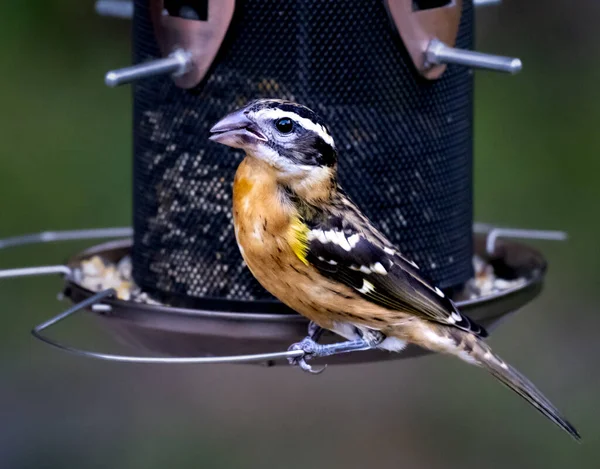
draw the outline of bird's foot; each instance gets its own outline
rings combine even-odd
[[[292,344],[288,349],[290,351],[295,351],[300,350],[304,352],[304,354],[298,357],[289,358],[288,360],[291,365],[298,366],[304,371],[315,374],[319,374],[325,370],[326,365],[319,369],[315,369],[306,362],[316,356],[320,356],[320,350],[323,346],[316,343],[310,336],[306,337],[300,342]]]
[[[323,345],[316,343],[310,336],[305,338],[300,342],[291,345],[287,350],[292,351],[302,350],[304,354],[298,357],[289,358],[288,360],[291,365],[298,366],[305,371],[315,374],[321,373],[327,367],[325,366],[317,370],[313,369],[306,361],[316,357],[321,357],[356,351],[368,350],[376,347],[386,337],[379,333],[374,336],[364,336],[360,339]]]
[[[288,350],[302,350],[305,355],[288,359],[289,363],[295,366],[300,366],[301,369],[310,373],[317,374],[321,373],[326,367],[326,365],[319,369],[315,369],[308,364],[307,360],[315,356],[321,346],[317,342],[325,330],[312,321],[311,320],[308,326],[308,336],[300,342],[290,346]]]

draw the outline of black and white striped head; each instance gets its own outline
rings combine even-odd
[[[294,175],[311,172],[316,168],[329,168],[334,171],[337,163],[337,154],[334,142],[325,123],[315,112],[304,106],[289,101],[266,99],[252,102],[246,106],[226,116],[211,128],[210,140],[244,150],[250,155],[265,161],[284,174]]]

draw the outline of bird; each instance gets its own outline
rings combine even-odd
[[[307,338],[290,346],[290,350],[301,350],[303,354],[289,361],[309,372],[317,372],[306,362],[312,358],[347,352],[374,349],[400,352],[410,343],[434,352],[453,356],[484,369],[578,441],[582,438],[576,429],[528,379],[493,352],[485,340],[488,334],[484,328],[459,310],[453,301],[422,272],[417,264],[390,242],[361,211],[338,183],[338,151],[327,123],[314,110],[293,101],[280,99],[256,99],[226,115],[210,129],[209,140],[246,152],[234,176],[232,204],[235,238],[244,261],[252,274],[265,289],[287,306],[309,319],[311,325]],[[331,331],[347,340],[331,344],[318,344],[322,330]]]

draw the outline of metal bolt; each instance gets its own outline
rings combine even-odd
[[[425,56],[427,66],[442,64],[456,64],[476,68],[498,71],[514,74],[518,72],[522,69],[522,63],[520,59],[493,55],[479,52],[454,48],[448,46],[439,40],[435,39],[429,43]]]
[[[105,75],[105,82],[107,86],[112,87],[150,77],[168,74],[174,76],[180,76],[187,72],[192,61],[192,53],[180,49],[175,51],[165,58],[150,61],[124,68],[110,71]]]
[[[107,304],[99,303],[91,306],[92,311],[98,313],[108,313],[112,312],[112,307]]]
[[[41,276],[57,274],[62,274],[70,277],[72,273],[71,268],[65,265],[53,265],[51,266],[42,266],[23,268],[6,269],[0,270],[0,279],[35,276]]]
[[[124,0],[98,0],[95,4],[95,10],[98,15],[126,19],[130,19],[133,17],[134,7],[132,1]]]
[[[486,252],[491,255],[495,252],[496,239],[504,237],[505,238],[527,239],[564,241],[568,239],[568,236],[566,232],[545,230],[521,229],[507,228],[493,228],[488,234],[486,241]]]
[[[485,6],[497,5],[501,3],[502,0],[474,0],[474,2],[473,2],[476,7]]]

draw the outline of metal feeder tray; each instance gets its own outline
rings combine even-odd
[[[306,336],[309,321],[280,304],[271,303],[269,312],[260,312],[254,302],[248,302],[242,310],[239,303],[235,312],[212,309],[191,309],[141,303],[116,299],[112,289],[96,293],[74,282],[72,271],[85,259],[97,255],[115,263],[131,252],[132,240],[124,239],[94,246],[76,255],[65,265],[0,270],[0,279],[36,275],[63,274],[65,278],[64,294],[77,304],[33,329],[33,335],[48,344],[71,353],[104,360],[144,363],[234,363],[252,362],[270,365],[285,363],[289,358],[302,356],[302,351],[287,351],[288,347]],[[532,300],[541,292],[547,265],[541,253],[526,244],[497,238],[508,237],[563,240],[567,236],[561,232],[493,228],[488,225],[475,224],[475,253],[492,266],[499,278],[525,278],[520,286],[474,299],[454,298],[460,310],[492,331],[502,320]],[[87,310],[123,344],[163,356],[132,356],[105,354],[73,348],[55,341],[42,334],[43,330],[81,310]],[[0,240],[0,248],[41,242],[123,236],[131,234],[128,228],[44,233]],[[404,351],[398,353],[376,350],[342,354],[313,360],[316,363],[336,364],[370,362],[414,357],[432,353],[410,344]],[[319,341],[325,343],[341,340],[334,333],[326,332]]]

